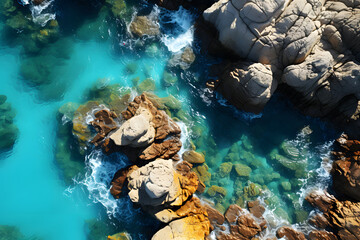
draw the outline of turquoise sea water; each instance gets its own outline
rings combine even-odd
[[[0,94],[6,95],[16,113],[14,121],[19,130],[18,138],[12,149],[3,151],[0,156],[0,225],[16,226],[26,237],[36,236],[45,239],[105,239],[106,234],[113,234],[119,231],[128,231],[136,239],[147,239],[161,226],[132,205],[128,199],[113,200],[108,191],[109,182],[117,169],[129,164],[124,156],[118,155],[106,157],[96,150],[87,149],[84,153],[70,156],[69,161],[78,162],[84,171],[74,175],[76,181],[66,181],[64,171],[73,171],[71,163],[68,169],[61,168],[57,158],[58,143],[65,142],[65,150],[75,153],[76,146],[68,143],[58,131],[68,123],[57,118],[59,108],[69,102],[81,104],[87,102],[89,89],[99,89],[119,83],[119,94],[130,90],[133,97],[137,94],[133,79],[138,77],[140,83],[147,78],[154,79],[156,88],[154,93],[161,97],[172,95],[182,103],[181,108],[173,107],[171,114],[181,120],[186,148],[194,145],[197,151],[205,153],[211,179],[206,180],[207,186],[219,186],[226,189],[227,195],[204,193],[202,197],[214,202],[219,211],[235,202],[239,204],[260,197],[267,205],[269,218],[282,219],[292,224],[304,222],[311,208],[302,202],[305,194],[311,187],[326,187],[330,179],[322,162],[329,152],[331,141],[338,133],[321,121],[303,116],[280,95],[275,95],[260,116],[241,112],[226,104],[223,99],[205,88],[209,64],[221,61],[199,53],[197,47],[200,42],[193,38],[192,27],[197,11],[169,12],[144,3],[134,4],[134,9],[143,14],[154,14],[159,16],[162,34],[158,37],[138,39],[131,37],[127,32],[126,24],[104,16],[103,11],[98,14],[76,14],[76,10],[81,9],[81,3],[67,12],[68,1],[55,1],[51,14],[56,12],[60,27],[60,35],[54,43],[42,45],[39,52],[29,54],[22,49],[26,39],[10,45],[12,35],[0,41]],[[191,43],[196,55],[196,60],[189,69],[183,70],[178,67],[169,67],[168,62],[176,50]],[[276,157],[276,151],[283,156],[281,145],[286,140],[292,147],[289,151],[299,152],[297,157],[284,160],[297,168],[285,167]],[[238,176],[234,168],[227,174],[220,173],[219,166],[227,162],[244,165],[252,170],[248,176]],[[164,71],[174,74],[178,80],[172,86],[164,83]],[[306,125],[314,131],[308,136],[300,133]],[[245,191],[254,185],[253,194]],[[0,30],[4,28],[6,20],[2,20]],[[68,20],[70,16],[77,16],[73,22]],[[97,6],[90,8],[96,13]],[[72,139],[71,130],[67,137]],[[299,168],[304,170],[296,175]]]

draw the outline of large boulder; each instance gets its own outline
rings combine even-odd
[[[172,160],[158,159],[134,171],[128,176],[128,187],[130,191],[129,194],[131,200],[135,203],[145,206],[158,206],[162,205],[175,206],[181,206],[196,190],[198,186],[198,180],[195,173],[193,173],[189,176],[183,176],[175,171]]]
[[[276,235],[279,239],[280,238],[286,237],[286,239],[291,240],[306,240],[305,235],[301,232],[299,232],[290,227],[282,227],[277,230]]]
[[[246,62],[237,62],[239,63],[231,64],[226,67],[224,71],[221,75],[218,82],[214,85],[214,89],[220,93],[232,104],[236,107],[243,110],[256,113],[260,113],[274,92],[277,87],[277,82],[273,77],[270,67],[260,63]]]
[[[114,141],[117,146],[126,146],[128,145],[132,147],[144,147],[150,145],[154,141],[155,137],[155,129],[153,125],[152,120],[153,116],[147,109],[143,108],[139,108],[136,113],[136,115],[123,123],[119,129],[110,136],[110,139]]]

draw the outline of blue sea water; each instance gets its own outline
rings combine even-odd
[[[228,191],[224,199],[203,194],[208,199],[225,207],[237,201],[237,188],[247,186],[252,182],[262,186],[268,196],[258,196],[268,203],[269,212],[279,210],[276,218],[282,218],[293,224],[298,223],[294,210],[312,210],[303,203],[304,194],[311,188],[327,186],[330,179],[323,167],[322,159],[329,153],[331,141],[338,133],[320,120],[303,116],[281,95],[274,96],[260,116],[237,111],[219,96],[204,88],[209,64],[220,61],[209,56],[200,54],[196,47],[199,43],[193,36],[192,26],[197,12],[181,9],[177,12],[169,12],[145,3],[137,4],[138,11],[160,15],[161,37],[138,40],[127,34],[124,24],[114,26],[100,15],[89,19],[77,28],[73,28],[70,21],[61,20],[67,13],[57,1],[59,23],[68,24],[61,29],[67,33],[60,36],[60,40],[45,47],[41,54],[54,56],[43,61],[52,61],[49,76],[51,84],[30,85],[21,73],[21,67],[25,59],[34,60],[22,50],[22,44],[10,45],[5,41],[0,41],[0,94],[4,94],[17,113],[14,122],[19,130],[18,138],[12,149],[2,152],[0,156],[0,225],[16,226],[26,236],[37,236],[43,239],[57,240],[70,239],[106,239],[96,238],[87,223],[94,218],[111,226],[108,234],[113,234],[114,229],[129,231],[135,239],[148,239],[159,226],[139,209],[134,208],[128,199],[114,200],[108,192],[109,183],[114,173],[128,163],[124,156],[106,157],[98,151],[88,151],[81,161],[86,162],[86,174],[77,176],[71,185],[63,180],[62,170],[56,162],[56,148],[59,124],[56,111],[67,102],[84,103],[87,99],[86,92],[96,84],[109,85],[119,83],[123,90],[132,89],[133,97],[137,92],[132,80],[139,76],[140,82],[149,77],[155,80],[156,94],[161,97],[172,95],[182,102],[182,108],[188,115],[184,125],[188,133],[185,137],[192,140],[198,151],[206,154],[206,159],[212,178],[209,184],[223,186]],[[273,149],[279,149],[283,140],[291,140],[298,149],[307,151],[300,156],[306,163],[306,176],[299,177],[301,184],[293,192],[296,196],[287,197],[292,193],[282,189],[281,184],[294,178],[293,173],[283,168],[269,156]],[[218,176],[220,163],[228,162],[226,157],[231,149],[239,145],[235,163],[247,164],[240,155],[251,151],[250,157],[258,161],[258,167],[251,166],[252,172],[249,178],[236,178],[233,172],[224,178]],[[193,46],[197,59],[188,70],[167,67],[168,62],[174,52],[189,44]],[[164,71],[174,72],[179,81],[171,87],[163,84]],[[265,173],[277,173],[281,176],[273,180],[258,179]],[[310,137],[300,135],[301,130],[309,125],[313,132]],[[86,29],[92,24],[97,26],[101,27]],[[135,70],[129,71],[129,66],[134,66]],[[244,145],[252,145],[246,151]],[[0,30],[5,26],[2,21]],[[70,3],[64,1],[65,6]],[[149,230],[148,226],[155,227]]]

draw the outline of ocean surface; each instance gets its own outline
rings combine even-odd
[[[259,199],[267,206],[266,219],[273,224],[268,230],[269,235],[278,224],[291,224],[295,227],[307,229],[306,219],[314,210],[304,202],[305,194],[313,188],[326,188],[331,180],[326,169],[332,164],[328,159],[332,141],[339,133],[323,121],[304,116],[299,112],[280,94],[275,94],[259,116],[239,111],[230,105],[219,95],[205,88],[205,83],[208,79],[209,65],[223,61],[200,52],[200,40],[194,38],[193,25],[199,14],[195,9],[189,10],[168,11],[142,1],[125,1],[127,8],[122,20],[116,20],[110,6],[102,8],[98,1],[53,0],[37,8],[23,0],[22,5],[12,0],[16,10],[9,15],[14,17],[18,11],[23,12],[32,27],[9,31],[9,25],[14,25],[8,14],[2,9],[0,21],[0,95],[5,95],[16,113],[14,123],[18,129],[17,139],[13,147],[0,150],[0,239],[42,239],[53,240],[76,239],[106,239],[107,235],[124,231],[129,232],[133,239],[149,239],[162,225],[134,206],[126,196],[118,200],[113,199],[109,191],[109,184],[116,170],[130,164],[126,157],[120,153],[106,156],[99,151],[88,146],[80,148],[71,130],[71,116],[68,120],[60,109],[70,103],[77,107],[92,99],[91,92],[98,94],[104,89],[122,96],[127,93],[132,97],[140,93],[139,83],[150,78],[155,84],[153,91],[159,97],[172,97],[174,106],[170,106],[170,114],[178,120],[183,132],[184,150],[193,147],[205,154],[208,174],[204,180],[207,186],[219,186],[226,190],[226,195],[203,193],[200,198],[212,202],[221,212],[234,202],[243,205],[249,200]],[[161,32],[158,36],[137,38],[129,35],[128,24],[136,14],[152,16],[158,20]],[[192,47],[196,57],[195,62],[187,69],[174,65],[170,59],[187,47]],[[44,40],[37,35],[42,28],[49,25],[55,18],[59,26],[52,26],[57,32],[55,38]],[[229,163],[240,165],[245,172],[240,177],[234,169],[226,174]],[[35,35],[41,43],[34,47],[33,41]]]

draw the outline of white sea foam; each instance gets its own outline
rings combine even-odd
[[[171,27],[169,28],[164,27],[164,32],[161,38],[161,40],[167,47],[169,51],[174,52],[178,52],[187,46],[192,44],[194,37],[194,32],[193,25],[195,18],[194,14],[184,8],[180,7],[178,11],[171,11],[165,10],[160,16],[160,25],[171,25]]]
[[[110,183],[114,175],[119,169],[124,168],[127,164],[127,160],[126,156],[122,155],[118,155],[116,159],[106,160],[104,154],[99,150],[95,150],[86,157],[87,172],[84,179],[77,183],[85,186],[89,192],[89,198],[95,203],[101,203],[106,209],[108,216],[116,216],[119,206],[117,200],[113,198],[110,192]]]
[[[34,23],[38,24],[44,27],[48,21],[53,20],[56,18],[56,14],[52,12],[51,8],[54,0],[46,0],[42,3],[38,5],[35,5],[28,0],[21,0],[22,4],[25,5],[29,5],[29,8],[32,14],[32,18]]]

